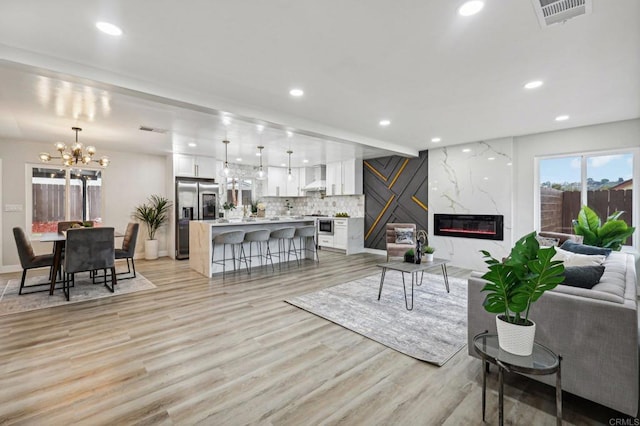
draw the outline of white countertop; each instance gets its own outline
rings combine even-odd
[[[228,222],[219,222],[215,220],[195,221],[196,222],[208,224],[214,227],[234,226],[243,225],[277,224],[288,223],[306,223],[313,222],[315,219],[310,217],[304,218],[283,217],[278,219],[270,218],[257,218],[254,220],[230,219]]]

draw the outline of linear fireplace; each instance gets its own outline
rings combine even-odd
[[[470,238],[496,240],[504,240],[503,221],[503,215],[470,215],[448,214],[434,214],[434,234],[441,236],[459,237]]]

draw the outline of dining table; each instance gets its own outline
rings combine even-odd
[[[53,295],[55,289],[56,279],[58,272],[61,268],[62,264],[62,255],[66,240],[66,230],[61,232],[54,232],[44,233],[41,235],[40,242],[53,242],[53,251],[54,255],[51,276],[49,295]],[[117,231],[115,231],[115,236],[116,238],[125,236],[124,234]]]

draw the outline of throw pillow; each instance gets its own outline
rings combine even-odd
[[[588,266],[573,266],[565,267],[564,274],[566,280],[561,284],[576,287],[590,289],[594,286],[599,283],[600,279],[604,273],[605,267],[601,265],[592,265]]]
[[[554,246],[558,246],[559,244],[559,238],[542,237],[542,236],[537,235],[536,238],[540,246],[546,246],[544,247]]]
[[[602,255],[607,256],[611,253],[611,249],[581,244],[575,242],[570,240],[566,240],[560,247],[565,250],[580,254],[589,255]]]
[[[551,260],[559,260],[563,262],[565,267],[573,266],[601,265],[605,259],[605,255],[587,255],[574,253],[563,249],[559,247],[555,247],[556,253]]]
[[[394,228],[396,236],[395,244],[408,244],[412,245],[414,244],[413,237],[413,229],[411,228]]]

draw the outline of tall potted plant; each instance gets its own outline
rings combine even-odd
[[[149,237],[145,242],[145,259],[152,260],[158,258],[158,241],[155,237],[157,230],[168,221],[171,203],[167,198],[157,195],[152,195],[148,198],[147,202],[135,207],[133,216],[145,224]]]
[[[502,261],[493,258],[489,252],[482,250],[485,260],[490,269],[481,277],[488,281],[481,291],[487,292],[483,305],[488,312],[497,314],[496,321],[499,344],[501,348],[516,355],[527,356],[531,354],[535,335],[535,323],[529,319],[531,304],[538,300],[543,293],[554,288],[564,281],[564,267],[561,261],[551,260],[556,252],[554,247],[541,248],[536,238],[536,232],[532,232],[518,240],[507,258]]]
[[[620,251],[623,244],[635,231],[635,227],[631,227],[625,222],[619,218],[625,211],[617,211],[610,215],[603,224],[599,216],[592,209],[587,206],[582,206],[578,216],[577,220],[573,220],[574,232],[578,235],[582,235],[584,239],[583,244],[612,249],[616,251]]]

